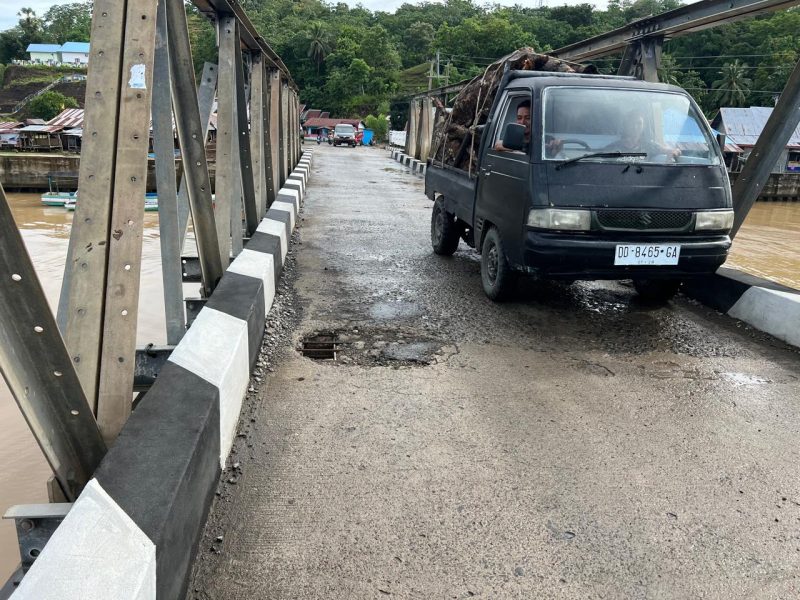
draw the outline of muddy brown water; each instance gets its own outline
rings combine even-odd
[[[796,288],[800,286],[800,203],[760,203],[755,206],[737,238],[728,264]],[[2,429],[0,440],[0,511],[4,512],[11,505],[46,501],[45,482],[51,472],[4,383],[0,379],[0,422]],[[72,214],[61,208],[41,207],[40,194],[9,194],[12,211],[31,255],[52,308],[57,305],[71,224]],[[137,344],[164,343],[165,339],[157,214],[147,213],[143,241],[143,264],[140,306],[148,308],[140,313]],[[0,579],[2,584],[19,562],[13,525],[4,520],[0,525]]]
[[[733,244],[731,253],[726,265],[769,279],[796,289],[800,289],[800,202],[789,202],[771,203],[757,203],[753,208]]]
[[[0,504],[0,515],[11,505],[43,502],[47,501],[45,483],[50,474],[49,467],[28,428],[2,377],[0,377]],[[45,207],[41,205],[40,194],[12,194],[8,196],[13,214],[35,266],[52,310],[57,308],[73,213],[59,207]],[[140,315],[137,336],[137,344],[166,343],[157,213],[145,213],[145,225],[143,235],[143,265],[140,295]],[[0,521],[0,586],[4,582],[19,562],[13,522]]]

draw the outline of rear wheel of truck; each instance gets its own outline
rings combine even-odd
[[[642,301],[648,303],[663,303],[668,301],[676,295],[681,285],[681,280],[661,279],[637,279],[633,281],[634,287]]]
[[[436,254],[446,256],[452,255],[456,250],[459,244],[460,236],[461,232],[454,216],[446,211],[444,200],[442,196],[439,196],[434,203],[432,212],[431,229],[431,240],[433,249]]]
[[[487,296],[494,301],[502,301],[509,297],[516,281],[516,277],[507,260],[502,240],[496,228],[492,227],[486,234],[483,243],[481,253],[481,277],[484,290]]]

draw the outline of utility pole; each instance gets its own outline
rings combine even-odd
[[[430,91],[432,88],[432,80],[434,76],[433,73],[433,69],[434,59],[431,59],[430,64],[428,79],[428,90]]]

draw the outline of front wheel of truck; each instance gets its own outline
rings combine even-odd
[[[481,253],[481,277],[484,290],[487,296],[494,301],[502,301],[508,298],[512,291],[515,283],[516,277],[507,260],[504,246],[501,238],[496,228],[492,227],[486,234],[483,243]]]
[[[634,279],[633,284],[641,301],[651,304],[665,303],[674,297],[677,293],[681,285],[681,280],[663,279]]]
[[[433,249],[436,254],[446,256],[451,256],[456,250],[459,244],[460,236],[461,232],[454,216],[446,211],[445,205],[443,197],[439,196],[435,201],[432,212],[431,229],[431,240]]]

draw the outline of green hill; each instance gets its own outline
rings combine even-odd
[[[49,85],[63,78],[73,75],[85,76],[87,71],[68,67],[28,66],[9,65],[5,68],[0,86],[0,114],[9,114],[19,102]],[[85,81],[66,81],[56,85],[53,89],[67,96],[75,99],[80,107],[84,107],[85,91]]]

